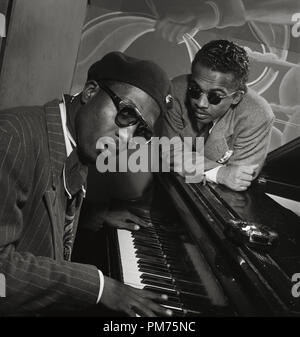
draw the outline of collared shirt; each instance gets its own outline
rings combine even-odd
[[[66,105],[64,97],[63,96],[63,100],[59,105],[62,123],[63,132],[66,148],[67,157],[69,157],[73,150],[76,146],[76,143],[69,130],[67,126],[67,116]],[[97,300],[96,304],[97,303],[98,304],[101,298],[103,292],[104,284],[104,277],[102,272],[98,269],[100,286],[99,287],[99,292]],[[72,197],[70,191],[68,191],[65,176],[65,168],[64,166],[63,175],[63,181],[65,190],[69,198]]]

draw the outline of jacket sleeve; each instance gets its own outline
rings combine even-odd
[[[63,261],[56,261],[48,257],[36,256],[28,252],[17,251],[16,246],[26,228],[23,222],[22,207],[26,202],[27,196],[35,187],[31,181],[34,163],[30,166],[28,158],[30,154],[22,138],[23,135],[13,134],[2,129],[0,124],[0,246],[0,271],[5,277],[6,297],[0,298],[0,315],[36,312],[45,309],[74,310],[96,303],[99,290],[99,275],[96,267],[92,266]]]
[[[268,105],[263,105],[259,108],[263,110],[260,115],[267,116],[263,119],[251,124],[245,122],[234,140],[233,154],[231,158],[229,159],[228,164],[237,165],[250,165],[257,164],[260,166],[255,171],[257,176],[261,169],[263,165],[268,152],[270,142],[271,138],[272,127],[274,119],[274,116],[271,109]]]

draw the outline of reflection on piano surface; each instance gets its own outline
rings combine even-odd
[[[266,168],[254,184],[245,192],[234,192],[221,185],[209,184],[186,184],[181,177],[170,174],[162,174],[157,177],[152,202],[141,208],[135,203],[129,205],[132,211],[152,222],[152,227],[133,233],[122,230],[111,232],[107,240],[110,257],[110,275],[119,279],[130,285],[169,295],[169,301],[164,305],[173,309],[175,316],[240,315],[300,315],[300,299],[292,296],[292,275],[300,272],[300,219],[298,215],[274,201],[267,193],[292,198],[296,202],[300,201],[299,190],[300,186],[299,177],[300,137],[281,148],[272,152],[266,163]],[[246,242],[237,242],[228,237],[228,225],[232,220],[255,223],[265,226],[278,235],[279,239],[276,245],[251,245]],[[274,165],[274,176],[272,176],[272,165]]]

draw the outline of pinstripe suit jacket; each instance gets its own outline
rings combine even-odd
[[[0,314],[11,314],[39,312],[44,309],[62,310],[72,310],[82,308],[96,303],[99,290],[99,278],[97,268],[93,266],[63,261],[63,234],[65,217],[66,197],[62,177],[62,173],[66,162],[66,153],[58,101],[54,101],[42,107],[30,107],[16,108],[0,112],[0,272],[6,276],[6,298],[0,298]],[[78,208],[75,222],[77,223],[79,210],[81,205],[82,195],[73,189],[74,194],[78,197]]]

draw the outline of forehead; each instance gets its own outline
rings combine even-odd
[[[234,75],[231,73],[224,73],[219,71],[215,71],[208,68],[198,63],[194,67],[192,73],[192,79],[199,84],[202,89],[206,90],[218,90],[226,92],[226,93],[235,88],[236,85]]]

